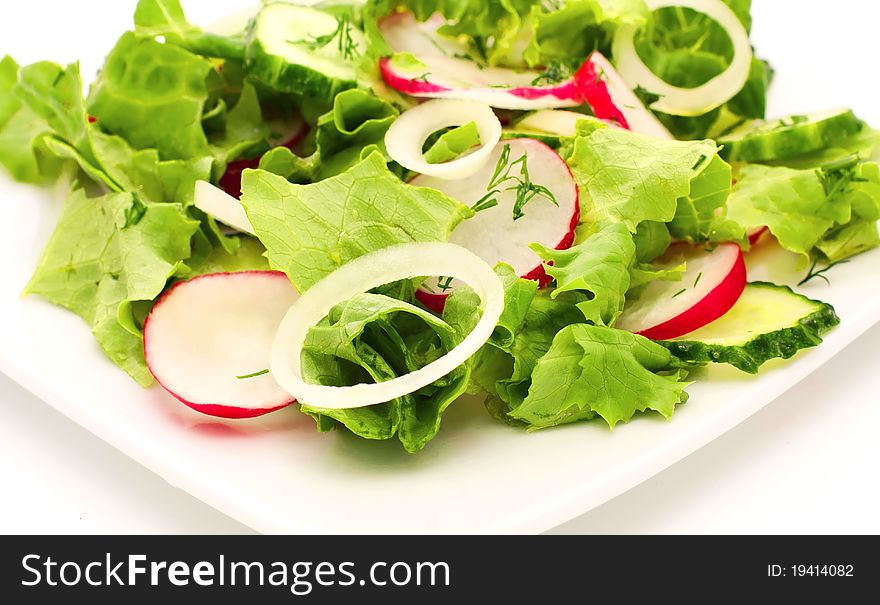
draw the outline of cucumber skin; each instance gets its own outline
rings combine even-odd
[[[772,131],[749,134],[740,139],[725,140],[722,136],[717,143],[723,147],[719,154],[727,162],[763,162],[789,159],[824,149],[840,141],[857,134],[864,128],[864,124],[850,110],[816,124],[798,124]]]
[[[565,137],[551,134],[528,131],[504,130],[502,133],[502,141],[507,140],[511,140],[525,138],[533,139],[543,143],[555,151],[558,151],[562,146],[562,141]]]
[[[803,298],[821,307],[799,321],[797,325],[754,337],[751,341],[739,346],[732,346],[709,344],[697,341],[658,341],[684,363],[690,365],[704,365],[710,363],[727,363],[746,373],[757,374],[761,366],[769,360],[778,358],[789,359],[802,349],[818,346],[822,341],[821,336],[841,322],[832,305],[810,299],[794,292],[791,288],[763,282],[751,282],[750,286],[772,287],[788,291],[791,295]]]
[[[272,55],[266,51],[259,39],[253,39],[248,46],[245,65],[248,73],[268,86],[282,92],[293,93],[319,98],[333,99],[337,94],[346,90],[359,87],[356,79],[346,80],[337,80],[303,65],[287,63],[283,58]]]

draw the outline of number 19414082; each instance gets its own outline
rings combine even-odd
[[[854,566],[850,564],[803,564],[785,565],[773,564],[767,566],[767,575],[771,577],[854,577]]]

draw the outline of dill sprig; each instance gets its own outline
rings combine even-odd
[[[344,60],[351,60],[357,57],[359,54],[356,44],[352,36],[353,25],[352,25],[350,16],[345,15],[337,17],[337,28],[331,33],[320,36],[313,36],[311,40],[296,42],[291,41],[291,43],[303,45],[311,50],[316,50],[327,46],[335,40],[337,41],[337,50]]]
[[[487,193],[472,206],[473,211],[478,212],[498,205],[497,196],[504,191],[516,191],[516,197],[513,209],[513,219],[518,220],[524,216],[523,210],[526,205],[538,196],[544,197],[558,207],[558,202],[552,192],[545,187],[532,182],[529,174],[527,161],[528,157],[526,153],[514,161],[510,161],[511,153],[510,144],[505,144],[487,188]],[[519,174],[511,174],[519,166]],[[503,187],[507,184],[511,186]]]
[[[236,379],[241,380],[251,379],[269,374],[270,370],[269,369],[265,369],[258,372],[254,372],[254,373],[237,376],[236,375]]]
[[[821,269],[817,270],[818,261],[820,260],[816,259],[805,277],[796,285],[801,286],[816,278],[824,280],[830,286],[830,281],[826,275],[828,271],[841,264],[845,264],[850,261],[847,259],[834,262]]]
[[[531,86],[550,85],[566,80],[572,75],[572,69],[566,64],[559,62],[552,62],[546,67],[544,71],[540,74],[531,82]]]

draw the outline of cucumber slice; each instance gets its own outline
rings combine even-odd
[[[761,282],[755,282],[747,285],[740,299],[730,311],[718,320],[680,338],[660,343],[686,364],[727,363],[747,373],[755,374],[766,361],[776,358],[789,359],[802,349],[816,346],[822,342],[821,335],[839,323],[839,318],[831,305],[810,299],[794,292],[788,287]]]
[[[263,7],[255,19],[249,38],[246,60],[248,73],[276,90],[321,98],[333,98],[337,93],[357,86],[357,64],[368,46],[364,34],[353,25],[347,17],[334,15],[312,8],[277,1]]]
[[[720,154],[726,161],[761,162],[788,159],[822,150],[858,133],[865,126],[850,110],[834,110],[811,115],[797,115],[779,120],[749,122],[720,138],[718,142],[723,148]]]

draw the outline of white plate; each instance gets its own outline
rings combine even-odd
[[[38,300],[18,297],[54,224],[60,202],[48,193],[17,185],[0,176],[0,237],[6,253],[0,273],[0,369],[75,421],[184,490],[262,532],[314,533],[413,532],[447,533],[536,532],[549,529],[629,489],[721,435],[770,402],[829,359],[880,319],[880,283],[873,279],[880,264],[880,250],[832,270],[832,286],[814,282],[800,291],[833,303],[844,320],[821,347],[802,354],[790,362],[775,362],[758,379],[723,368],[714,368],[690,390],[692,400],[668,423],[654,416],[641,417],[610,432],[597,422],[530,434],[492,422],[475,400],[462,400],[447,413],[441,434],[421,455],[408,456],[394,443],[365,442],[341,432],[318,435],[311,421],[291,409],[261,420],[226,424],[191,412],[159,389],[141,390],[104,358],[80,319]],[[838,2],[832,15],[817,2],[802,2],[795,31],[790,6],[756,0],[756,38],[760,51],[773,58],[780,75],[771,111],[776,114],[843,105],[853,105],[863,116],[880,124],[873,92],[854,56],[853,40],[871,40],[866,8],[855,0]],[[0,34],[10,51],[28,61],[47,56],[60,61],[74,58],[64,48],[75,48],[92,69],[129,18],[130,8],[120,9],[115,1],[91,31],[79,8],[63,2],[33,1],[18,10],[17,25],[4,20]],[[765,247],[753,257],[752,277],[791,283],[804,273],[790,256]],[[817,30],[840,63],[812,51]],[[40,46],[34,32],[48,9],[54,12],[52,31],[41,31]],[[867,18],[853,21],[847,4]],[[218,10],[197,2],[202,14]],[[839,44],[829,39],[839,30]]]

